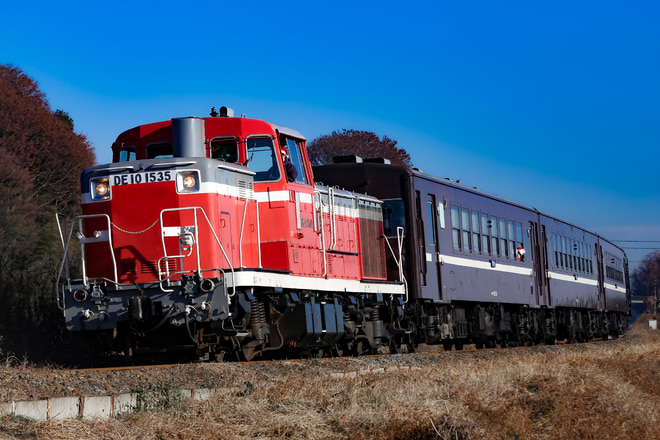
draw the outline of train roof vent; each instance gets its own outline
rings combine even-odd
[[[344,156],[334,156],[333,159],[333,163],[337,164],[342,163],[362,163],[363,159],[359,156],[353,155],[348,155]]]
[[[364,162],[367,163],[375,163],[389,165],[391,164],[391,161],[389,159],[383,158],[367,158],[369,159],[364,159]]]

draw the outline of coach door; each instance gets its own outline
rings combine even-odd
[[[435,194],[427,194],[423,199],[418,191],[417,194],[417,203],[418,217],[421,221],[418,229],[420,233],[419,241],[424,243],[420,248],[420,258],[422,297],[430,299],[442,299],[439,258],[439,239],[437,225],[438,214]]]
[[[531,288],[529,305],[534,306],[551,305],[550,302],[547,275],[547,260],[546,249],[545,228],[543,225],[541,232],[539,229],[539,223],[535,222],[530,222],[532,259],[533,264],[534,282]]]
[[[598,304],[601,309],[606,308],[605,294],[604,267],[604,260],[602,248],[599,243],[595,243],[596,264],[597,268],[598,288]]]

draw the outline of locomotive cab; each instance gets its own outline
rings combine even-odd
[[[316,186],[305,148],[305,138],[296,130],[258,120],[234,117],[226,108],[210,118],[186,117],[139,126],[121,133],[113,145],[113,163],[87,168],[81,176],[83,214],[75,222],[82,255],[82,279],[58,283],[58,300],[70,332],[101,333],[112,345],[129,344],[113,349],[125,352],[189,349],[204,352],[239,352],[249,358],[257,352],[286,348],[331,347],[344,337],[346,346],[355,345],[358,338],[370,349],[388,341],[380,309],[401,307],[395,297],[402,297],[406,289],[401,282],[386,282],[381,200],[332,187]],[[73,231],[63,242],[68,249]],[[390,311],[383,316],[399,316]]]

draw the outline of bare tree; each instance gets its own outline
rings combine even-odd
[[[660,250],[655,250],[645,256],[642,262],[631,275],[631,286],[633,294],[637,296],[647,296],[651,297],[656,295],[656,289],[660,289]]]

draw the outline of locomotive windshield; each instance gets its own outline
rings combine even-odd
[[[210,146],[212,158],[227,162],[234,163],[238,161],[238,142],[236,138],[222,138],[211,140]]]
[[[272,139],[270,138],[249,138],[247,141],[247,149],[248,165],[251,170],[255,172],[254,181],[275,181],[280,179],[280,170]]]
[[[173,148],[171,143],[167,142],[160,143],[149,144],[147,147],[147,159],[158,158],[169,158],[173,157]]]
[[[393,199],[389,200],[385,200],[383,204],[383,224],[385,237],[397,237],[397,229],[399,226],[404,228],[405,232],[405,205],[403,199]]]
[[[137,156],[135,147],[131,145],[127,146],[122,146],[122,148],[120,152],[120,162],[136,160]]]

